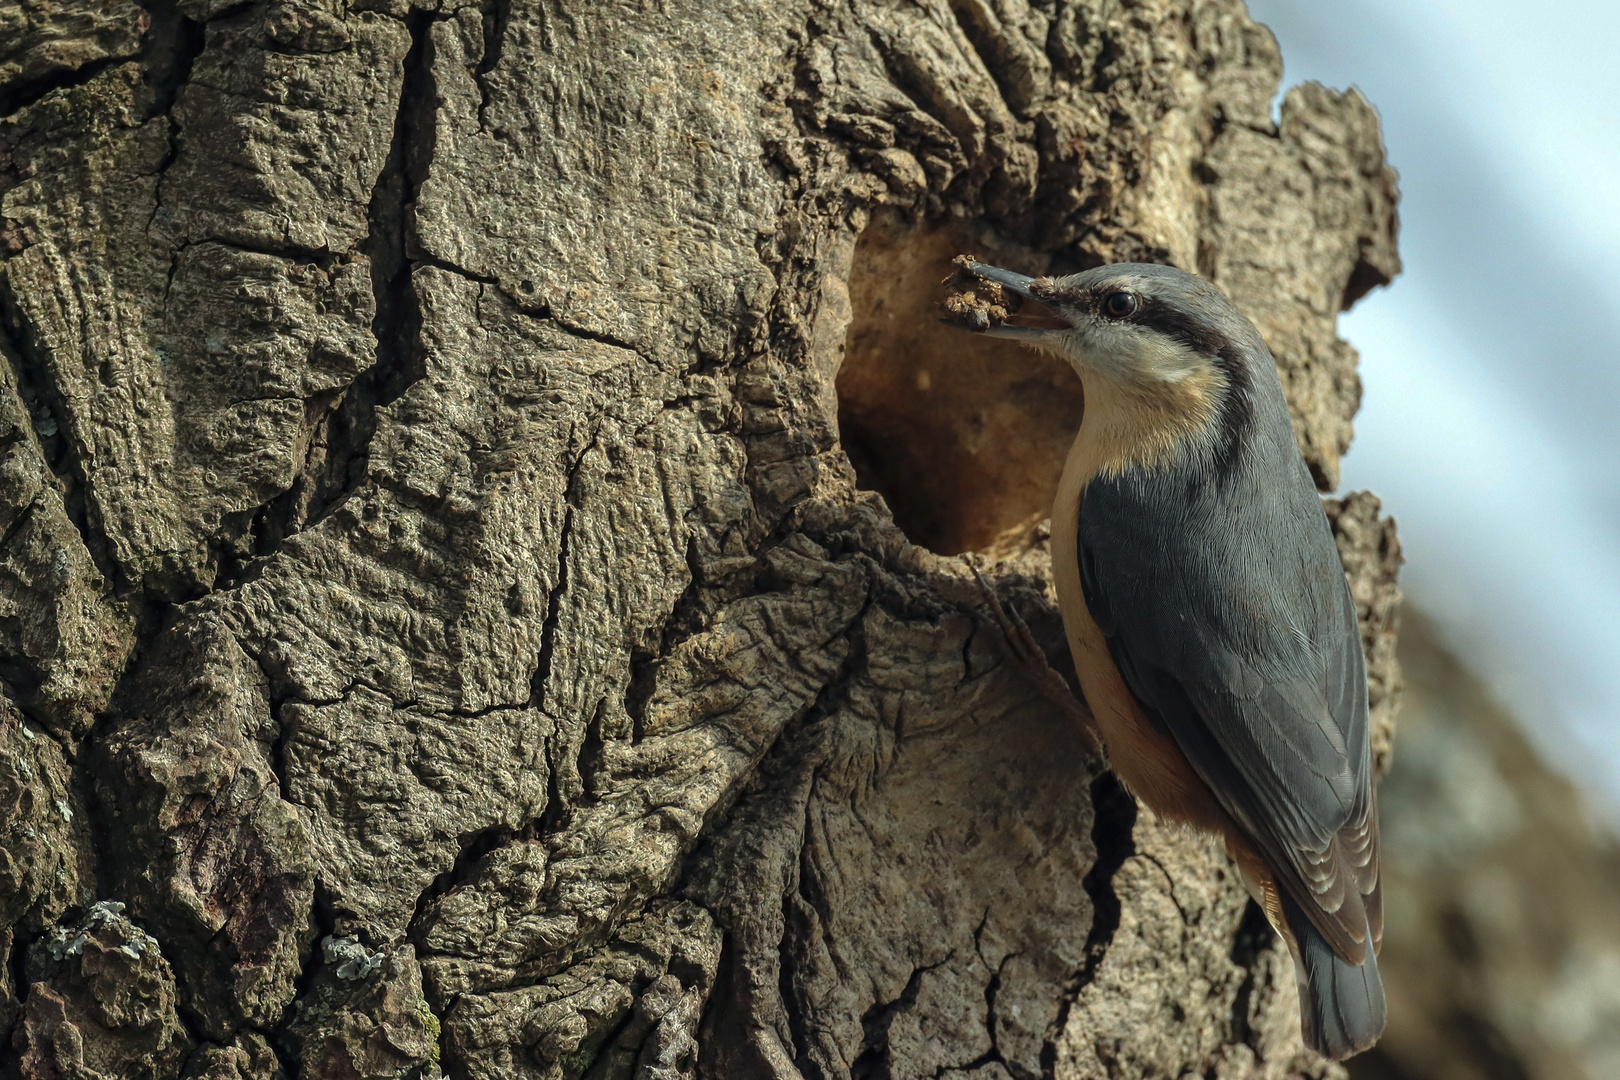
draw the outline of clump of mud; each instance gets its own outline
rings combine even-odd
[[[975,256],[959,255],[952,260],[955,272],[943,282],[951,291],[943,303],[947,324],[978,332],[982,332],[1006,322],[1017,305],[1016,299],[1011,299],[1002,285],[979,278],[971,272],[970,267],[979,261]]]

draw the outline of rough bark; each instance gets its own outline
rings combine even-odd
[[[870,0],[849,3],[527,0],[419,7],[406,0],[154,0],[144,7],[0,3],[0,177],[0,669],[6,982],[0,1006],[15,1075],[199,1077],[932,1077],[1338,1076],[1300,1052],[1290,967],[1214,848],[1149,819],[1008,663],[958,551],[1003,558],[1000,581],[1062,663],[1039,522],[1080,405],[1073,377],[1033,356],[937,335],[930,290],[963,244],[1031,272],[1150,258],[1200,270],[1230,292],[1273,343],[1308,462],[1331,489],[1359,395],[1352,351],[1334,335],[1336,312],[1395,273],[1393,180],[1367,103],[1311,85],[1291,91],[1272,123],[1279,56],[1237,0]],[[1365,618],[1384,754],[1393,707],[1393,535],[1368,496],[1329,504]],[[67,932],[129,962],[57,956]]]

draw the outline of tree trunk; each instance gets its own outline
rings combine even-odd
[[[987,552],[999,586],[1065,666],[1040,524],[1081,405],[1074,377],[1044,358],[938,329],[933,309],[949,256],[965,249],[1033,273],[1145,258],[1199,270],[1239,301],[1275,349],[1308,463],[1330,490],[1359,396],[1353,352],[1334,335],[1335,313],[1395,273],[1393,185],[1372,111],[1359,96],[1303,86],[1270,113],[1282,67],[1272,38],[1233,0],[485,0],[481,7],[338,0],[0,2],[0,349],[0,808],[0,941],[10,952],[0,1013],[10,1076],[205,1077],[1122,1077],[1343,1075],[1300,1052],[1292,969],[1218,851],[1143,812],[1004,656],[961,551]],[[1393,707],[1394,535],[1369,495],[1328,503],[1365,620],[1381,757]]]

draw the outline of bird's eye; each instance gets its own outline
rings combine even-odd
[[[1103,311],[1109,318],[1120,319],[1128,317],[1136,312],[1141,304],[1136,294],[1125,291],[1118,291],[1110,294],[1103,301]]]

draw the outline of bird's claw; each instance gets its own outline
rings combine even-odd
[[[1008,610],[1003,604],[993,587],[978,568],[970,564],[979,586],[1012,655],[1026,670],[1042,669],[1055,675],[1046,658],[1044,651],[1035,639],[1027,624],[1016,609]]]
[[[975,564],[963,557],[976,579],[1005,642],[1007,652],[1023,672],[1048,699],[1076,723],[1092,750],[1101,753],[1102,747],[1095,730],[1095,721],[1088,707],[1076,696],[1063,676],[1050,665],[1045,652],[1017,610],[1006,608],[993,587]]]

